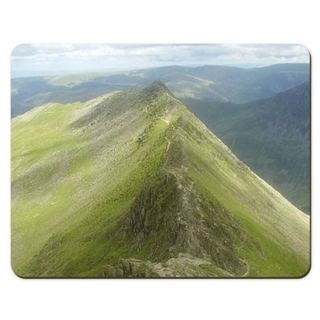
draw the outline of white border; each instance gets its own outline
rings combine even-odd
[[[318,12],[314,1],[295,2],[270,0],[265,2],[243,0],[213,2],[200,0],[177,3],[173,1],[128,1],[118,0],[113,3],[94,0],[87,2],[57,0],[53,2],[31,0],[27,1],[10,0],[0,3],[1,56],[0,77],[0,135],[1,139],[0,166],[1,207],[0,238],[1,257],[0,270],[0,316],[4,319],[90,319],[107,317],[148,319],[193,318],[207,317],[229,319],[315,319],[319,313],[317,302],[319,278],[319,256],[317,252],[319,240],[319,207],[316,195],[319,157],[316,143],[319,133],[317,126],[319,119],[319,95],[317,91],[319,44],[317,30]],[[10,70],[9,65],[10,53],[17,44],[26,43],[47,42],[169,43],[300,43],[310,49],[313,59],[313,155],[313,248],[312,271],[306,278],[299,280],[163,280],[131,281],[109,280],[23,280],[16,277],[10,269],[10,175]]]

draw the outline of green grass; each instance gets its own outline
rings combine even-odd
[[[14,120],[12,126],[12,205],[12,238],[13,254],[12,258],[13,264],[17,268],[33,255],[32,248],[37,247],[45,242],[52,230],[63,230],[69,226],[73,219],[70,212],[77,195],[83,189],[78,186],[83,186],[94,180],[97,173],[92,164],[92,159],[88,150],[84,157],[77,153],[78,149],[86,149],[85,143],[76,135],[68,131],[68,117],[83,105],[79,103],[69,105],[54,104],[47,107],[32,118],[29,122]],[[74,172],[78,175],[73,177]],[[20,259],[21,253],[24,258]]]
[[[162,119],[154,120],[154,124],[145,139],[145,143],[138,147],[132,142],[131,157],[120,159],[109,175],[104,172],[99,172],[95,165],[96,161],[90,151],[90,143],[71,130],[69,125],[66,121],[82,104],[77,104],[62,108],[58,105],[52,106],[49,110],[54,109],[54,113],[46,113],[32,119],[32,127],[39,128],[42,133],[35,136],[27,134],[23,123],[18,123],[13,125],[12,163],[19,163],[12,175],[13,184],[18,179],[16,183],[18,191],[24,180],[28,183],[35,180],[35,175],[40,176],[36,183],[44,190],[35,190],[32,184],[29,192],[24,188],[20,192],[22,196],[13,198],[12,224],[13,267],[18,274],[30,276],[36,274],[43,276],[51,274],[53,268],[60,275],[70,276],[70,269],[73,276],[84,274],[88,275],[98,256],[108,256],[107,261],[113,261],[112,256],[120,258],[122,250],[120,246],[114,244],[111,248],[117,248],[111,256],[103,252],[109,248],[98,243],[105,243],[106,232],[114,227],[118,218],[127,210],[134,198],[150,176],[154,175],[163,163],[166,144],[165,132],[169,127]],[[39,174],[39,167],[33,174],[19,176],[19,173],[28,171],[30,167],[49,157],[52,151],[56,152],[60,151],[60,145],[62,151],[69,148],[74,151],[70,160],[58,157],[51,163],[45,162]],[[62,233],[64,240],[58,248],[51,248],[45,241],[54,241],[55,237],[59,238]],[[19,161],[19,151],[22,145],[27,145],[31,152],[26,155],[24,162]],[[47,249],[42,250],[47,257],[42,261],[42,254],[33,256],[43,244]],[[32,233],[22,230],[37,230],[40,236],[35,239]],[[87,187],[91,196],[81,200]],[[52,183],[47,183],[55,175],[59,177]],[[49,235],[53,232],[58,234],[51,240]],[[91,275],[98,276],[94,267]],[[58,266],[62,261],[66,261],[64,267]],[[97,192],[90,190],[93,183]],[[79,264],[82,270],[72,267]],[[90,255],[91,264],[86,262]],[[58,127],[56,117],[61,121]],[[21,139],[21,135],[30,139]],[[21,143],[15,143],[20,137]],[[61,169],[62,162],[66,168]],[[45,123],[46,130],[42,127]]]
[[[142,187],[149,176],[154,174],[159,166],[159,160],[164,151],[164,147],[160,145],[154,151],[153,157],[147,156],[142,163],[127,174],[119,184],[110,192],[106,192],[105,196],[93,206],[81,222],[76,222],[66,233],[67,240],[61,244],[61,248],[52,250],[51,255],[43,260],[46,262],[41,264],[42,256],[39,257],[33,262],[34,266],[28,268],[27,274],[32,274],[36,273],[42,276],[51,275],[51,271],[47,266],[52,266],[60,276],[100,276],[101,270],[101,263],[115,263],[124,253],[128,254],[129,243],[123,243],[123,237],[119,238],[116,236],[108,240],[106,235],[108,231],[115,227],[117,222],[123,213],[127,211],[137,193]],[[118,170],[124,170],[128,164],[124,163],[122,168]],[[63,267],[60,267],[61,261],[66,261]],[[43,269],[38,266],[44,264]],[[138,254],[137,257],[145,257]],[[56,256],[60,259],[56,262]]]

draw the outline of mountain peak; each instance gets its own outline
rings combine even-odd
[[[152,97],[156,96],[161,93],[166,93],[172,96],[173,98],[173,95],[166,85],[161,81],[155,81],[152,83],[147,87],[143,90],[144,93],[151,96]]]

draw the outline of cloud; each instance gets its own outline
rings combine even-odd
[[[176,64],[189,66],[215,64],[218,65],[267,65],[279,63],[290,63],[294,62],[309,63],[309,54],[306,48],[300,45],[292,44],[183,44],[83,44],[22,44],[18,46],[13,50],[11,58],[13,71],[31,70],[62,70],[69,71],[119,69],[127,69],[155,67]]]

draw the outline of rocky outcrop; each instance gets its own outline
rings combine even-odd
[[[156,183],[148,186],[136,198],[127,215],[125,225],[125,241],[132,243],[132,253],[139,251],[145,252],[150,260],[160,256],[166,259],[175,258],[181,253],[188,254],[195,259],[204,259],[215,266],[235,275],[245,273],[246,266],[235,248],[234,239],[237,238],[241,241],[245,241],[245,237],[241,227],[227,210],[218,202],[214,203],[205,199],[196,189],[192,180],[173,168],[169,168],[162,176],[155,179]],[[124,270],[122,275],[128,275],[137,272],[136,260],[132,260],[130,266],[117,267],[116,276],[122,276],[120,269]],[[149,264],[145,262],[145,269],[150,268]]]
[[[160,250],[162,250],[164,246],[168,247],[172,246],[176,243],[180,226],[178,216],[181,204],[179,200],[180,198],[176,178],[171,174],[166,173],[157,179],[157,181],[154,185],[146,187],[144,191],[137,196],[127,215],[125,226],[125,240],[133,240],[134,244],[134,250],[140,249],[144,242],[149,242],[154,238],[154,243],[152,244],[153,250],[157,251],[158,245]]]
[[[106,265],[104,268],[101,275],[102,277],[121,278],[160,278],[167,277],[165,278],[188,277],[233,277],[234,275],[224,270],[217,267],[213,264],[210,261],[194,257],[191,254],[181,253],[176,257],[170,259],[165,262],[154,263],[133,258],[120,260],[115,266]]]

